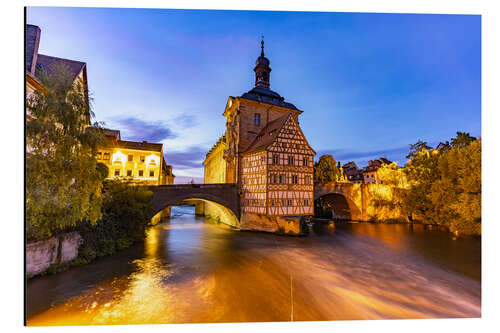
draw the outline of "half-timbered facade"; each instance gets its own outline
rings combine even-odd
[[[308,143],[298,123],[292,113],[288,113],[270,123],[262,130],[248,149],[242,155],[242,211],[270,215],[293,216],[313,215],[313,158],[315,153]]]
[[[222,166],[212,161],[219,161],[220,151],[214,148],[207,154],[205,165],[206,181],[212,178],[206,176],[224,170],[226,183],[237,183],[240,190],[242,213],[261,214],[271,216],[301,216],[313,214],[313,158],[315,154],[299,125],[299,116],[303,112],[270,89],[270,62],[264,55],[262,42],[262,51],[255,64],[255,87],[239,97],[229,97],[223,114],[226,118],[226,128]]]

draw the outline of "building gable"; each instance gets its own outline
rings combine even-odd
[[[275,136],[274,142],[270,145],[267,150],[274,152],[281,152],[294,153],[306,155],[315,155],[315,151],[311,147],[307,141],[307,140],[295,118],[289,115],[287,119],[279,130],[275,131],[278,133],[268,133],[272,136]]]

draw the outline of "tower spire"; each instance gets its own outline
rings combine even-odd
[[[261,53],[256,62],[256,66],[254,67],[255,77],[255,86],[259,87],[270,88],[270,75],[271,69],[268,64],[270,64],[269,59],[266,58],[264,54],[264,34],[261,37]]]
[[[262,33],[261,39],[262,37],[261,44],[261,56],[264,57],[264,36]]]

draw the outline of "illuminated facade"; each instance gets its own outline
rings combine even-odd
[[[313,214],[313,158],[315,153],[308,143],[299,125],[299,116],[302,112],[278,94],[270,89],[270,61],[264,56],[263,41],[262,50],[254,68],[255,76],[255,88],[239,97],[229,97],[223,114],[226,118],[226,131],[223,142],[218,142],[207,155],[204,163],[205,169],[205,183],[218,181],[225,179],[225,183],[237,183],[240,191],[242,216],[246,213],[273,216],[300,216]]]
[[[97,157],[98,162],[105,164],[108,168],[108,175],[107,179],[120,179],[150,185],[158,185],[173,184],[175,175],[173,175],[171,166],[167,165],[163,155],[163,144],[156,143],[128,141],[121,140],[120,131],[116,130],[105,130],[106,144],[98,150]]]
[[[227,144],[225,135],[223,135],[206,155],[206,159],[203,163],[204,167],[204,183],[208,184],[219,183],[226,183],[226,177],[227,165],[224,159],[224,153],[227,148]]]
[[[363,183],[366,184],[382,184],[382,182],[378,174],[378,169],[384,164],[392,164],[390,163],[392,162],[385,158],[381,158],[376,160],[371,160],[369,161],[369,165],[363,169]]]

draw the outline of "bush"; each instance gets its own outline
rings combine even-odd
[[[80,223],[76,229],[83,238],[83,242],[79,250],[79,254],[78,258],[72,261],[72,265],[81,265],[86,264],[92,261],[97,257],[101,257],[106,256],[127,248],[136,241],[144,239],[146,230],[149,225],[153,211],[152,200],[152,193],[147,187],[139,185],[133,185],[129,183],[116,181],[105,181],[103,188],[103,198],[102,219],[95,225],[87,221]]]

